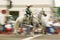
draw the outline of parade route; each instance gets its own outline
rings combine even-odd
[[[21,40],[31,40],[37,37],[42,36],[41,34],[32,36],[24,36],[20,35],[8,34],[0,34],[0,40],[18,40],[16,39]]]
[[[34,38],[31,40],[60,40],[60,34],[55,34],[51,35],[45,35]]]
[[[38,34],[40,35],[34,35],[34,36],[23,39],[24,40],[31,40],[37,37],[42,36],[42,34]]]
[[[21,40],[28,37],[26,36],[19,35],[9,34],[0,34],[0,40],[18,40],[16,39]]]
[[[60,40],[60,34],[56,34],[48,35],[44,35],[40,34],[32,36],[28,36],[16,35],[10,34],[12,35],[8,34],[4,35],[6,34],[0,34],[0,40]]]

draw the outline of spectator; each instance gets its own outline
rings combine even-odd
[[[28,25],[26,26],[27,30],[26,28],[26,34],[28,34],[28,36],[31,32],[33,28],[33,26],[32,25]]]
[[[5,26],[6,30],[4,30],[8,33],[12,32],[12,25],[11,24],[6,22]]]
[[[0,33],[2,33],[4,29],[0,23]]]
[[[54,32],[54,30],[52,26],[53,22],[50,18],[46,23],[46,26],[47,34],[50,34]]]

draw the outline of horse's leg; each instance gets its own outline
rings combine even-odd
[[[26,16],[19,18],[17,19],[15,24],[14,27],[14,33],[17,34],[17,30],[19,29],[19,24],[21,28],[22,27],[22,23],[25,17]],[[21,19],[21,20],[20,21],[20,19]]]
[[[19,27],[19,24],[17,20],[14,26],[14,32],[13,33],[17,34],[17,31]]]

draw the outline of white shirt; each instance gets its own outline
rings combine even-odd
[[[10,24],[6,24],[5,27],[6,28],[10,28],[8,29],[12,28]]]
[[[7,15],[0,13],[0,24],[4,25],[5,23],[6,18],[4,17]]]
[[[60,23],[57,22],[53,24],[53,26],[57,26],[60,27]]]
[[[33,27],[32,25],[28,25],[26,26]]]
[[[53,27],[51,26],[53,23],[53,21],[47,21],[46,23],[46,27]]]

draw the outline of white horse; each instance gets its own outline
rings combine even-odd
[[[19,27],[19,25],[22,26],[19,24],[22,24],[23,20],[27,19],[27,18],[24,13],[23,15],[17,18],[14,28],[14,33],[17,33],[17,31]],[[36,24],[38,24],[42,21],[40,21],[42,17],[42,14],[44,17],[44,14],[38,13],[40,14],[34,14],[36,15],[31,14],[34,15],[30,17],[34,20],[32,20],[34,26],[36,26]]]
[[[19,17],[18,17],[14,26],[14,33],[17,33],[17,31],[19,27],[19,24],[21,27],[20,23],[21,25],[23,21],[24,20],[28,18],[24,15],[23,15]],[[33,25],[39,24],[39,20],[41,19],[38,19],[38,14],[37,16],[33,15],[33,20],[32,18],[33,22]]]

